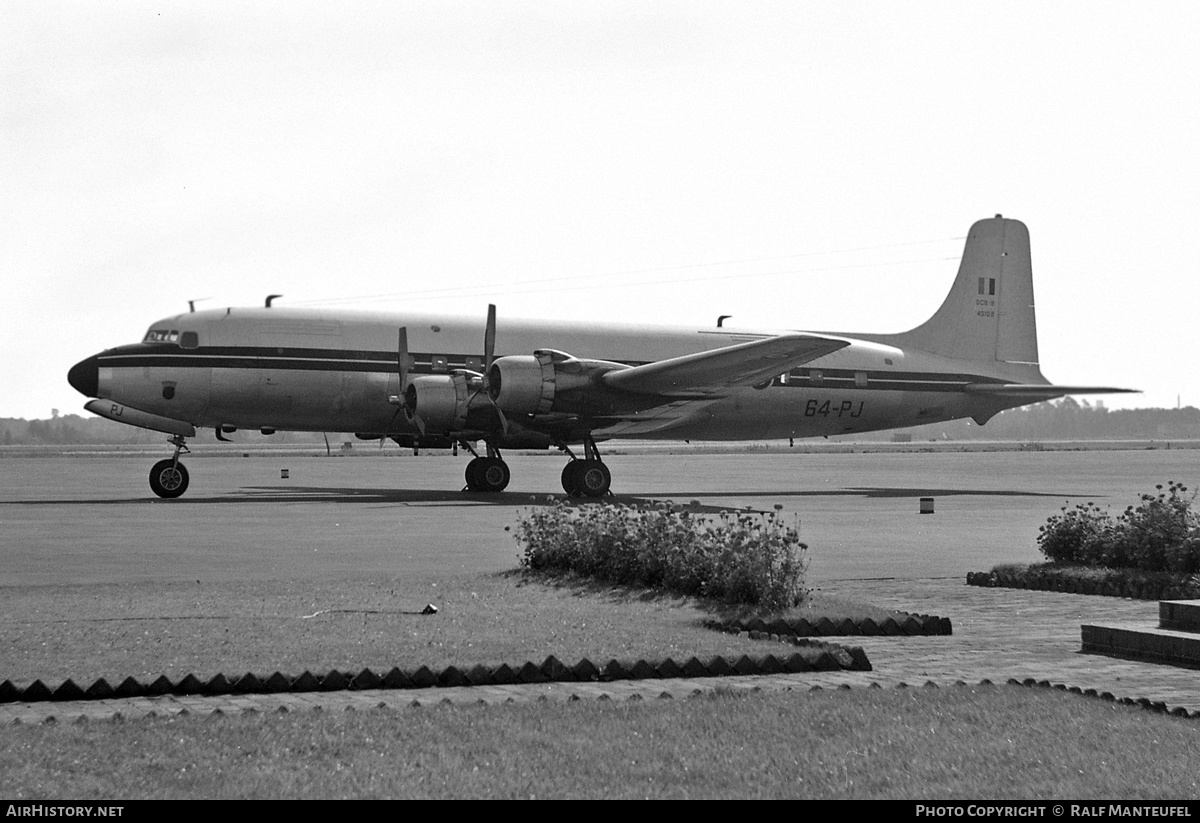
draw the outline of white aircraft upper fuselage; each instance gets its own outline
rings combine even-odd
[[[1006,408],[1072,393],[1120,391],[1106,388],[1052,386],[1038,368],[1028,236],[1024,224],[996,216],[971,227],[958,277],[938,312],[923,326],[897,335],[608,324],[454,317],[430,313],[384,313],[286,308],[235,308],[184,313],[153,323],[142,342],[107,350],[76,364],[67,377],[76,389],[95,400],[86,407],[104,416],[173,434],[178,448],[169,470],[178,472],[178,450],[196,428],[342,432],[432,446],[485,441],[489,453],[468,467],[468,487],[482,492],[502,489],[509,479],[499,448],[585,445],[585,457],[564,471],[564,489],[585,494],[606,493],[609,477],[594,443],[608,438],[727,440],[794,438],[855,433],[970,417],[981,423]]]

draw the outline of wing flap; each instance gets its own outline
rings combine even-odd
[[[690,396],[702,396],[706,393],[736,386],[751,385],[784,373],[793,368],[849,346],[850,341],[821,335],[803,334],[787,334],[608,372],[600,378],[610,388],[636,393],[670,396],[686,393]]]
[[[682,424],[700,413],[715,400],[676,400],[639,412],[622,415],[605,416],[597,419],[598,426],[597,431],[607,438],[638,435],[642,436],[663,431]]]

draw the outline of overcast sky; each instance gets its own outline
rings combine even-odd
[[[1192,2],[402,2],[2,2],[0,7],[0,258],[5,298],[0,416],[39,417],[80,411],[84,399],[65,383],[70,365],[105,348],[138,341],[153,320],[198,306],[258,305],[272,292],[285,304],[477,314],[496,301],[501,317],[557,317],[712,326],[720,313],[740,327],[889,332],[916,326],[937,308],[953,280],[969,224],[1000,212],[1030,226],[1043,373],[1054,382],[1139,387],[1145,394],[1102,398],[1111,407],[1200,405],[1200,3]]]

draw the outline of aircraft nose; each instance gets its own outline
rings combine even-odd
[[[96,356],[92,356],[76,364],[69,370],[67,378],[70,385],[85,396],[90,398],[98,396],[98,362]]]

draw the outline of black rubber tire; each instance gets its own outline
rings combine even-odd
[[[466,467],[465,474],[466,485],[468,490],[475,492],[481,491],[481,484],[479,477],[483,458],[476,457],[469,461]]]
[[[576,469],[576,484],[583,495],[594,498],[601,497],[608,493],[611,483],[611,473],[605,464],[598,460],[586,460],[580,461],[583,465]]]
[[[497,493],[503,491],[510,482],[511,474],[507,465],[503,460],[493,457],[481,458],[481,464],[475,474],[478,485],[478,491],[486,493]]]
[[[177,498],[185,492],[189,483],[189,477],[188,472],[184,464],[173,459],[164,459],[155,464],[152,468],[149,475],[149,483],[152,490],[159,497],[167,499]]]
[[[576,464],[581,461],[576,460],[572,460],[564,466],[561,477],[562,486],[567,496],[576,497],[581,494],[575,479]]]

